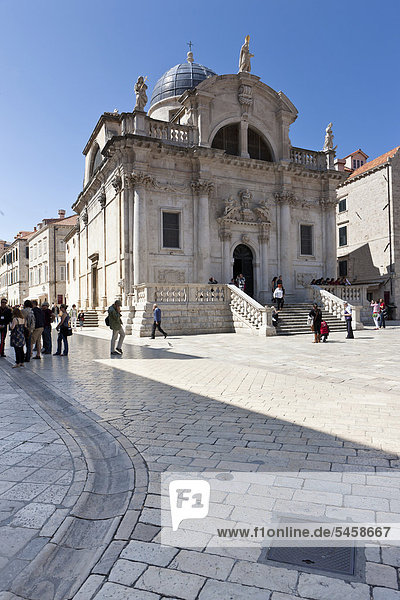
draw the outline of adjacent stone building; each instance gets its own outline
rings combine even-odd
[[[346,180],[338,188],[337,228],[338,250],[338,267],[339,275],[344,275],[357,284],[364,284],[368,286],[368,299],[383,297],[387,303],[400,304],[400,145],[371,161],[367,162],[352,172]]]
[[[155,85],[148,113],[143,111],[147,101],[145,81],[140,77],[135,87],[137,100],[133,112],[105,113],[101,116],[84,150],[85,160],[84,188],[73,206],[79,217],[78,231],[67,242],[78,270],[67,286],[68,300],[86,308],[104,309],[118,296],[126,307],[134,302],[132,294],[139,284],[206,283],[211,275],[221,283],[228,283],[241,272],[246,276],[246,292],[262,303],[271,301],[270,281],[276,275],[282,275],[288,299],[305,299],[305,286],[316,276],[334,276],[336,269],[336,242],[335,235],[336,187],[347,175],[334,169],[334,151],[330,139],[321,152],[291,146],[289,131],[298,114],[294,105],[283,92],[277,92],[247,70],[221,76],[194,61],[190,51],[186,62],[177,65],[165,73]],[[240,63],[248,67],[249,60]]]
[[[46,300],[50,303],[54,302],[58,304],[65,302],[66,286],[66,256],[65,237],[76,224],[77,215],[65,218],[65,210],[58,210],[59,218],[45,219],[34,228],[34,232],[29,236],[29,299],[36,299],[40,303]]]
[[[21,231],[15,237],[13,242],[8,244],[4,242],[0,242],[0,251],[2,250],[0,257],[0,296],[7,298],[11,306],[21,304],[28,296],[29,285],[28,280],[29,254],[29,237],[32,232]]]

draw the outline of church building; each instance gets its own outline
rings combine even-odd
[[[141,284],[162,285],[199,283],[206,284],[211,276],[220,283],[229,283],[241,273],[245,276],[245,292],[263,305],[271,301],[271,279],[282,274],[287,302],[305,299],[305,287],[314,277],[336,277],[336,188],[348,175],[334,169],[333,131],[328,126],[323,150],[316,151],[293,147],[290,140],[290,127],[299,115],[296,107],[282,91],[275,91],[251,72],[251,57],[248,36],[241,49],[238,73],[219,75],[209,68],[195,62],[191,50],[186,61],[173,67],[161,76],[154,87],[147,113],[146,79],[139,77],[135,86],[136,106],[132,112],[103,113],[83,151],[85,158],[84,187],[73,206],[78,216],[77,232],[66,241],[71,247],[68,256],[77,263],[76,277],[67,288],[69,303],[101,312],[118,297],[126,307],[134,303],[134,292]]]

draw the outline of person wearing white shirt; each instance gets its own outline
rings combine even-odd
[[[273,294],[274,299],[276,299],[277,303],[277,309],[278,311],[282,309],[283,309],[284,303],[284,295],[285,293],[281,283],[280,283],[276,289],[275,290]]]

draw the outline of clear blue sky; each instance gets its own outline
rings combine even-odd
[[[400,144],[399,102],[400,98],[399,58],[400,0],[334,2],[326,0],[200,0],[153,0],[149,2],[128,0],[0,0],[0,74],[1,156],[0,239],[12,240],[18,230],[29,230],[43,218],[56,216],[59,208],[69,209],[82,188],[84,162],[82,151],[100,115],[105,111],[131,111],[134,105],[133,85],[139,74],[147,75],[150,94],[157,79],[170,67],[186,60],[187,42],[192,39],[195,60],[220,73],[237,73],[239,51],[246,33],[251,35],[252,71],[274,89],[284,91],[298,109],[300,115],[291,129],[291,144],[310,149],[322,149],[326,124],[332,121],[339,156],[343,156],[360,147],[372,158]]]

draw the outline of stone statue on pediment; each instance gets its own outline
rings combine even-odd
[[[136,98],[136,102],[134,110],[143,111],[146,104],[148,100],[146,92],[148,86],[145,83],[145,79],[143,76],[139,76],[137,81],[134,87]]]
[[[251,58],[255,56],[250,53],[249,47],[250,37],[251,36],[247,35],[243,44],[240,52],[239,67],[239,72],[251,72]]]

